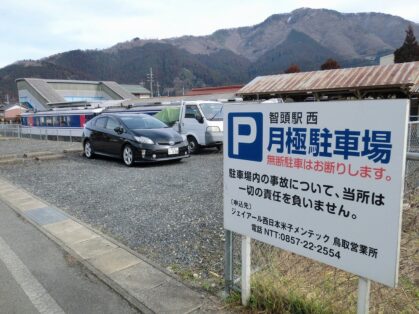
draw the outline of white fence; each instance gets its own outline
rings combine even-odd
[[[38,128],[34,129],[26,127],[23,127],[19,124],[0,124],[0,137],[9,138],[25,138],[43,140],[64,141],[68,141],[72,142],[75,141],[79,142],[81,139],[79,133],[81,133],[74,130],[67,129],[65,133],[57,129],[43,128]]]
[[[408,138],[407,151],[412,152],[419,152],[419,121],[415,121],[413,122],[409,122],[408,134]]]
[[[405,180],[406,184],[405,191],[414,191],[419,185],[419,160],[409,160],[408,158],[406,165]],[[414,121],[409,123],[408,134],[407,152],[419,153],[419,121]]]

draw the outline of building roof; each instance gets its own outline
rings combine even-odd
[[[149,103],[147,104],[156,103],[166,103],[182,101],[193,101],[197,100],[204,101],[217,101],[224,102],[233,101],[237,99],[236,93],[226,93],[224,94],[216,94],[204,95],[186,96],[188,95],[182,96],[171,96],[169,97],[165,96],[149,98],[138,99],[134,101],[130,100],[123,101],[125,104],[134,103],[138,104],[139,103]]]
[[[333,91],[340,90],[386,87],[410,87],[419,83],[419,62],[410,62],[408,63],[403,63],[384,65],[328,70],[264,76],[257,77],[238,91],[237,93],[241,95],[279,93],[291,93]]]
[[[57,104],[68,103],[68,101],[61,95],[57,91],[54,87],[52,83],[76,84],[81,86],[86,85],[95,85],[100,86],[104,89],[109,91],[117,99],[125,100],[134,98],[135,96],[115,82],[111,81],[89,81],[69,80],[51,79],[29,78],[18,78],[15,82],[25,81],[30,87],[33,90],[40,96],[42,97],[46,105],[52,105]]]
[[[228,86],[208,87],[198,88],[194,88],[187,93],[186,96],[208,95],[217,94],[224,94],[235,93],[243,87],[245,85],[228,85]]]
[[[124,84],[120,84],[121,88],[122,87],[129,92],[133,94],[151,94],[149,90],[140,85],[134,85]]]
[[[7,111],[17,109],[26,110],[26,108],[23,108],[25,107],[18,105],[20,104],[13,104],[15,105],[10,105],[9,107],[4,110],[5,111]]]
[[[413,94],[419,94],[419,83],[418,81],[415,85],[410,88],[410,92]]]
[[[65,100],[62,96],[57,93],[48,83],[47,80],[35,78],[26,78],[22,80],[24,80],[33,88],[45,99],[47,103],[55,103],[64,102]]]
[[[23,109],[27,109],[26,108],[22,106],[18,103],[13,103],[15,104],[0,104],[0,111],[6,111],[12,109],[14,107],[19,107]]]
[[[131,99],[133,96],[133,94],[132,94],[123,88],[117,83],[113,81],[103,81],[99,83],[101,83],[110,89],[118,95],[123,99]]]

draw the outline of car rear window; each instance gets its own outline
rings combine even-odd
[[[105,128],[106,123],[107,121],[107,117],[100,117],[102,118],[98,118],[95,123],[95,126],[101,128]]]

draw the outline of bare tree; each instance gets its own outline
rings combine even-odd
[[[331,58],[328,58],[321,66],[321,70],[338,69],[340,68],[340,66],[337,61]]]
[[[291,64],[285,71],[285,73],[296,73],[301,72],[300,67],[296,64]]]

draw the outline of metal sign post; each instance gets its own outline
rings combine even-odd
[[[247,236],[242,236],[241,253],[242,258],[241,277],[241,295],[242,303],[245,307],[247,305],[250,298],[250,294],[251,290],[250,291],[251,265],[251,238]]]
[[[232,231],[226,230],[225,231],[225,255],[224,253],[225,261],[224,271],[225,287],[225,291],[227,297],[229,295],[233,285],[233,235]]]
[[[370,280],[367,279],[362,277],[359,277],[358,290],[357,314],[367,314],[369,311],[369,306],[370,286]]]

